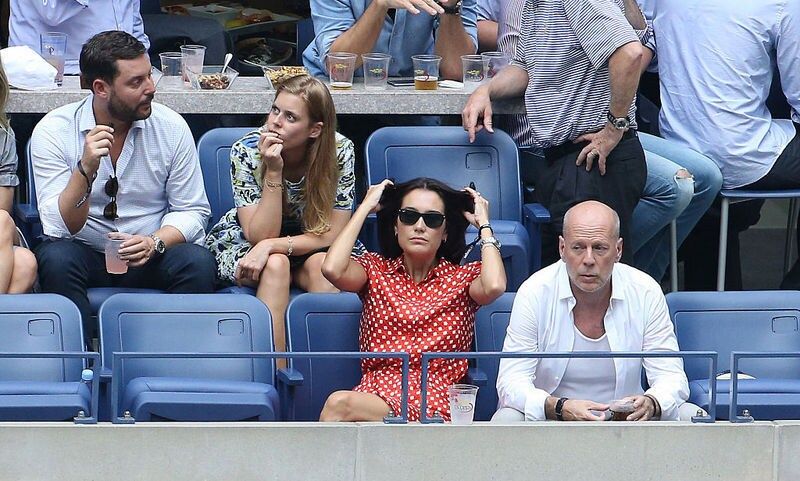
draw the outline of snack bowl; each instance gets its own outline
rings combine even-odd
[[[267,80],[268,85],[268,89],[273,90],[282,83],[291,78],[302,75],[308,75],[309,73],[305,67],[299,66],[265,66],[263,69],[264,75]]]
[[[229,89],[239,74],[235,69],[228,67],[222,73],[222,65],[211,65],[202,67],[202,72],[198,73],[187,68],[187,74],[192,89],[201,90],[224,90]]]

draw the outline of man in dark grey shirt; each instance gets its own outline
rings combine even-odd
[[[620,215],[622,238],[628,237],[632,212],[641,195],[646,176],[645,156],[636,134],[634,97],[638,84],[643,45],[651,34],[640,12],[625,12],[623,0],[539,0],[526,2],[523,12],[521,35],[512,64],[472,94],[462,114],[463,125],[472,141],[476,132],[485,127],[492,132],[491,100],[524,95],[526,108],[534,146],[544,149],[547,167],[536,182],[536,198],[551,211],[553,222],[543,233],[542,263],[546,264],[557,259],[557,236],[561,231],[562,218],[568,208],[584,200],[593,199],[606,203]]]

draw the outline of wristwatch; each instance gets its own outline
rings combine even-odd
[[[614,128],[618,130],[625,131],[629,129],[630,125],[630,120],[627,116],[625,117],[616,117],[609,111],[607,114],[607,118]]]
[[[481,238],[480,243],[480,247],[482,248],[486,245],[491,245],[497,249],[499,252],[501,247],[502,246],[499,240],[493,236],[490,236],[485,238]]]
[[[564,397],[563,397],[558,399],[556,403],[554,408],[554,412],[558,421],[564,421],[563,414],[563,407],[564,403],[569,399]]]
[[[444,9],[444,14],[455,15],[460,14],[462,4],[462,0],[458,0],[455,4],[451,6],[446,6],[439,1],[436,2]]]
[[[154,245],[154,251],[159,255],[163,254],[164,253],[166,249],[166,245],[163,240],[154,234],[149,235],[153,240],[155,244]]]

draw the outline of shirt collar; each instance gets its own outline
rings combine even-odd
[[[79,118],[79,129],[81,133],[86,133],[93,129],[97,124],[93,110],[93,94],[90,94],[83,102],[83,103],[79,108],[78,120]],[[136,120],[131,125],[129,131],[136,129],[143,129],[145,120]]]
[[[556,280],[557,284],[557,297],[559,300],[570,299],[575,300],[570,283],[565,262],[559,259],[559,272]],[[617,267],[618,263],[615,263],[612,273],[611,283],[612,287],[611,300],[624,301],[625,297],[624,289],[621,282],[614,282],[615,278],[619,279],[620,275],[620,271]]]
[[[429,272],[420,284],[424,283],[436,277],[445,276],[449,274],[456,269],[455,265],[449,261],[443,258],[440,258],[437,265],[432,269]],[[384,272],[387,274],[392,274],[396,273],[410,277],[403,262],[403,256],[401,255],[388,261]]]

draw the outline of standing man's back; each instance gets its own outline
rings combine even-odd
[[[654,7],[654,26],[658,34],[658,50],[662,106],[659,126],[665,138],[678,141],[712,158],[723,172],[723,188],[737,188],[753,183],[767,174],[777,158],[795,136],[795,128],[789,120],[773,119],[766,105],[775,66],[780,70],[786,97],[793,108],[792,119],[800,124],[800,3],[796,0],[660,0]]]

